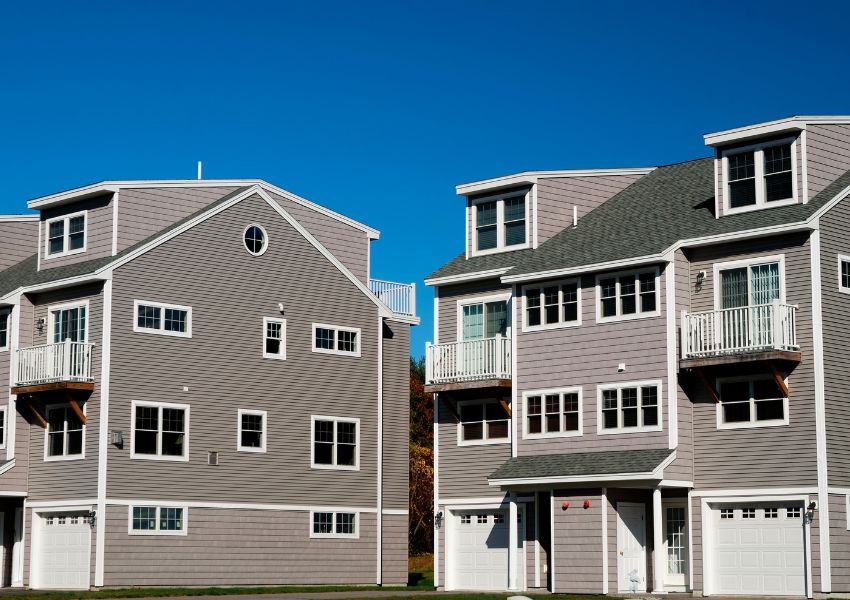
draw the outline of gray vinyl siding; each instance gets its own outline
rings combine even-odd
[[[555,592],[559,594],[576,593],[602,594],[603,571],[602,514],[601,489],[572,490],[554,490],[554,564]],[[590,508],[584,509],[583,503],[586,498],[592,502]],[[570,506],[566,511],[561,508],[564,501],[570,501]]]
[[[39,221],[8,221],[0,220],[0,272],[35,254],[38,248],[38,235]]]
[[[470,300],[475,298],[501,294],[511,295],[511,286],[503,284],[496,278],[439,287],[438,312],[438,342],[442,344],[460,341],[458,333],[459,318],[458,313],[459,302]]]
[[[829,125],[808,125],[806,133],[808,176],[808,184],[809,200],[850,168],[850,125],[827,124]]]
[[[379,320],[376,305],[263,200],[255,196],[238,203],[116,270],[114,275],[111,367],[110,428],[125,431],[125,447],[109,446],[108,497],[145,498],[219,501],[224,493],[231,502],[293,504],[337,502],[343,488],[348,506],[376,506],[378,355]],[[189,463],[131,459],[131,404],[135,400],[190,404]],[[359,471],[323,470],[311,468],[311,415],[360,418]],[[192,306],[192,338],[171,337],[132,331],[134,299]],[[361,357],[312,353],[312,322],[360,328]],[[266,454],[236,452],[238,408],[267,410],[269,416]],[[262,358],[263,317],[279,317],[278,302],[283,304],[287,322],[286,361]],[[259,257],[250,256],[242,245],[242,232],[249,222],[265,226],[270,239],[268,251]],[[207,451],[219,451],[220,466],[207,466]],[[386,477],[405,477],[405,473],[386,473]]]
[[[670,386],[676,384],[678,440],[676,451],[676,459],[665,470],[664,475],[666,479],[693,481],[694,456],[693,445],[693,406],[683,385],[686,385],[681,377],[677,375],[676,382],[670,382]],[[673,352],[677,362],[681,354],[680,342],[681,312],[690,310],[690,285],[691,277],[690,264],[684,251],[680,249],[674,254],[675,292],[675,346],[668,351]]]
[[[474,497],[501,497],[505,494],[497,487],[489,487],[488,476],[511,457],[511,443],[505,443],[462,446],[458,445],[458,427],[456,421],[445,406],[446,401],[440,393],[439,418],[439,443],[438,447],[439,463],[439,492],[440,500]]]
[[[515,302],[514,315],[516,337],[516,372],[513,379],[517,389],[517,405],[513,409],[513,416],[517,421],[518,455],[581,452],[607,449],[666,448],[669,444],[667,394],[666,281],[662,268],[658,292],[659,316],[612,322],[596,323],[597,292],[595,275],[581,277],[582,324],[574,327],[522,332],[522,299]],[[663,408],[659,416],[662,431],[635,433],[597,434],[598,386],[660,379],[662,386],[660,401]],[[536,439],[523,439],[523,421],[524,417],[523,394],[530,391],[579,386],[582,390],[583,435],[579,436]],[[626,372],[618,373],[618,363],[626,363]]]
[[[361,281],[368,284],[369,274],[369,264],[370,240],[365,232],[348,224],[277,194],[272,193],[268,194],[304,227]]]
[[[383,327],[383,452],[383,492],[385,509],[407,509],[409,505],[408,499],[409,491],[409,452],[410,372],[409,363],[410,325],[389,321]]]
[[[41,255],[40,268],[43,270],[87,261],[112,255],[113,207],[112,194],[108,194],[75,202],[55,208],[46,209],[41,212],[41,241],[39,251]],[[86,250],[77,254],[48,258],[46,253],[48,230],[46,221],[52,218],[75,213],[83,210],[87,211],[86,220],[85,244]]]
[[[107,506],[104,586],[121,586],[316,584],[375,584],[376,578],[377,545],[376,540],[376,514],[360,513],[359,539],[310,539],[310,513],[306,511],[277,511],[188,507],[186,536],[140,536],[128,534],[128,506]]]
[[[740,429],[716,429],[716,405],[700,382],[691,377],[690,388],[693,402],[695,487],[708,489],[816,485],[817,481],[811,293],[810,248],[807,234],[790,235],[696,249],[691,252],[691,272],[705,271],[708,275],[701,288],[692,290],[691,307],[695,312],[714,310],[714,280],[713,267],[715,263],[784,254],[786,301],[799,306],[797,317],[797,336],[803,356],[802,361],[788,376],[790,421],[788,426]],[[768,374],[764,368],[750,366],[735,370],[731,368],[723,372],[723,376],[748,373]]]
[[[3,424],[3,441],[6,449],[0,450],[0,461],[5,461],[10,442],[9,437],[10,428],[15,427],[15,466],[11,469],[0,475],[0,493],[13,491],[18,492],[26,492],[27,488],[28,445],[29,427],[26,422],[10,404],[7,393],[0,404],[6,408],[5,422]],[[0,351],[0,384],[7,389],[11,384],[10,364],[12,349]],[[8,309],[0,311],[0,319],[9,313]],[[7,519],[7,530],[9,521]]]
[[[828,477],[830,486],[850,486],[850,392],[847,375],[847,343],[850,338],[850,294],[839,292],[839,275],[838,254],[850,256],[850,239],[847,234],[847,224],[850,219],[850,203],[844,199],[820,218],[821,268],[821,284],[826,422],[826,435],[828,459]]]
[[[84,428],[84,458],[71,460],[44,461],[46,431],[25,411],[30,423],[28,434],[29,444],[29,471],[28,476],[29,500],[51,500],[73,498],[94,498],[97,494],[99,416],[101,406],[100,391],[101,385],[103,304],[102,285],[98,283],[39,294],[33,297],[33,320],[25,321],[22,317],[21,328],[31,331],[33,346],[52,342],[48,338],[48,324],[39,333],[33,324],[42,317],[48,322],[48,310],[51,305],[88,300],[87,323],[87,341],[95,344],[92,353],[92,372],[95,382],[95,388],[88,397],[80,393],[74,395],[79,399],[86,399],[81,405],[88,420]],[[56,404],[66,403],[65,397],[57,396]]]
[[[579,219],[642,177],[642,175],[613,175],[609,176],[558,178],[540,178],[537,184],[537,243],[541,244],[565,228],[572,225],[573,215],[573,207],[577,208]]]
[[[118,226],[118,252],[152,236],[173,224],[198,211],[237,189],[236,187],[168,187],[166,188],[123,188],[117,193],[119,219]]]
[[[850,589],[850,531],[847,510],[847,495],[829,494],[831,571],[832,579],[832,593],[847,593]]]
[[[383,529],[382,552],[382,585],[407,585],[408,579],[408,515],[390,515],[384,514],[382,524]],[[368,575],[367,570],[362,576]]]

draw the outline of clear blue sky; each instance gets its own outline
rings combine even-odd
[[[411,351],[418,356],[432,333],[432,294],[420,280],[463,249],[463,201],[454,194],[454,184],[529,169],[645,166],[676,162],[707,155],[701,136],[706,132],[794,114],[850,114],[850,46],[847,42],[848,6],[836,3],[583,2],[219,2],[143,2],[7,3],[0,23],[0,175],[4,183],[0,211],[22,212],[26,199],[102,179],[195,177],[196,161],[202,159],[206,178],[262,178],[380,229],[383,235],[373,248],[372,276],[419,283],[420,326],[414,332]]]

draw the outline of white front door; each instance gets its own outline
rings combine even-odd
[[[663,553],[665,569],[665,575],[664,579],[665,587],[676,588],[684,588],[687,583],[688,555],[688,532],[687,511],[686,502],[664,502],[663,507],[663,527],[662,531],[664,543]]]
[[[618,524],[617,544],[618,548],[618,591],[633,591],[641,592],[646,591],[646,533],[645,504],[620,502],[617,504]]]
[[[89,589],[91,545],[91,529],[87,521],[86,512],[64,512],[62,513],[38,513],[33,518],[38,520],[35,547],[36,552],[33,576],[34,580],[32,587],[42,589]]]

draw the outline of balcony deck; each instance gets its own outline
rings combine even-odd
[[[10,393],[17,394],[30,394],[55,390],[91,390],[95,387],[92,372],[92,351],[94,344],[68,341],[24,348],[16,350],[15,361],[16,365]]]
[[[440,344],[428,344],[426,348],[426,380],[425,391],[430,392],[456,391],[487,388],[508,388],[512,387],[511,362],[511,339],[501,336],[497,337]]]

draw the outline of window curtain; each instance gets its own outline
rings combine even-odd
[[[721,272],[722,309],[726,309],[743,307],[749,305],[748,291],[747,272],[747,268],[725,270]]]
[[[762,305],[769,304],[780,297],[779,274],[779,266],[776,262],[771,264],[758,265],[751,267],[751,278],[752,282],[751,297],[751,305]]]

